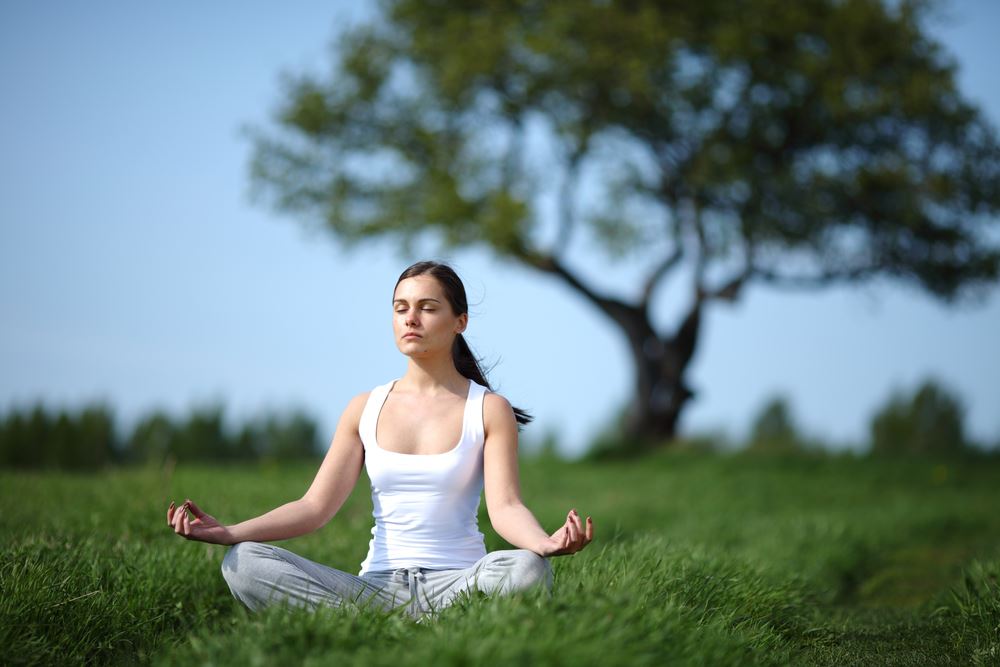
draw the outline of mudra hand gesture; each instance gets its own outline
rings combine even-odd
[[[573,554],[581,550],[593,540],[593,525],[591,517],[587,517],[585,530],[579,514],[573,509],[568,513],[566,522],[547,539],[541,546],[542,556],[553,556]]]
[[[192,501],[188,499],[177,509],[172,501],[167,511],[167,521],[177,534],[187,539],[223,545],[233,544],[234,540],[228,529],[217,521],[214,517],[204,512]],[[188,510],[195,518],[189,519]]]

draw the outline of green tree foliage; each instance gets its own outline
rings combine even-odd
[[[927,380],[909,396],[895,390],[887,403],[874,415],[870,425],[872,453],[878,455],[924,455],[947,456],[965,453],[969,448],[964,429],[964,408],[960,398],[940,382],[932,378]]]
[[[802,448],[800,437],[792,415],[791,409],[787,400],[784,396],[775,396],[769,400],[755,419],[746,446],[753,451],[783,453],[796,451]]]
[[[346,246],[380,237],[395,238],[408,254],[415,236],[430,235],[444,247],[481,246],[561,281],[619,326],[633,356],[637,377],[622,442],[662,443],[672,439],[683,408],[696,394],[685,378],[699,340],[702,308],[711,302],[734,302],[752,284],[809,290],[885,276],[914,284],[946,302],[993,287],[1000,270],[1000,250],[984,232],[1000,209],[1000,144],[995,130],[955,86],[955,61],[925,32],[928,4],[919,0],[802,0],[706,0],[702,2],[539,0],[470,3],[435,0],[383,1],[381,20],[343,36],[335,46],[330,75],[288,76],[275,132],[254,131],[253,179],[257,189],[277,205],[334,234]],[[601,291],[568,257],[580,237],[643,273],[627,298]],[[656,326],[650,316],[655,294],[668,277],[691,285],[688,305],[671,327]]]

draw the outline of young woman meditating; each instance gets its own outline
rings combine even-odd
[[[491,389],[462,334],[468,323],[466,292],[460,279],[449,265],[425,260],[408,267],[397,280],[392,299],[393,327],[397,347],[409,360],[405,375],[354,397],[342,413],[334,437],[312,484],[303,496],[253,519],[224,526],[189,499],[178,509],[172,501],[167,511],[167,522],[177,534],[189,539],[231,546],[222,561],[222,572],[234,596],[253,611],[274,602],[300,606],[371,604],[388,611],[406,604],[406,612],[416,619],[447,606],[463,593],[507,594],[542,586],[552,591],[551,557],[576,553],[593,540],[592,518],[583,521],[574,508],[559,529],[548,535],[521,500],[518,477],[517,441],[519,428],[533,419]],[[317,530],[333,518],[355,486],[364,465],[371,480],[374,522],[368,553],[357,576],[314,562],[266,542],[291,538]],[[487,552],[476,521],[480,495],[484,488],[489,519],[496,532],[516,549]]]

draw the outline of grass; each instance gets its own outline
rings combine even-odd
[[[1000,664],[1000,468],[980,464],[858,460],[847,457],[770,457],[672,452],[638,462],[595,463],[528,460],[522,465],[522,487],[527,503],[546,527],[557,527],[571,506],[594,517],[596,541],[580,554],[553,559],[556,586],[550,599],[532,593],[510,598],[473,597],[446,610],[436,622],[415,624],[404,616],[330,609],[313,612],[277,608],[251,615],[233,599],[219,571],[224,548],[180,539],[164,523],[168,500],[190,497],[223,521],[238,521],[299,496],[313,478],[315,465],[216,467],[179,465],[171,472],[154,469],[114,470],[96,475],[0,472],[0,664],[150,663],[155,664],[303,664],[444,665],[598,664],[825,665]],[[339,515],[319,532],[280,544],[304,556],[355,573],[366,553],[371,519],[367,482],[364,478]],[[509,547],[490,530],[483,503],[480,522],[489,550]]]

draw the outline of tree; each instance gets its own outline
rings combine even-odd
[[[855,283],[882,276],[916,284],[945,303],[982,293],[998,276],[1000,249],[983,233],[1000,208],[1000,147],[995,130],[955,87],[955,64],[924,31],[929,5],[918,0],[803,0],[708,0],[704,2],[536,0],[485,2],[383,1],[381,19],[337,41],[331,75],[288,75],[275,132],[253,130],[252,179],[258,193],[340,238],[346,248],[367,239],[395,238],[406,253],[417,236],[434,235],[445,249],[477,244],[565,283],[622,329],[635,362],[635,394],[625,421],[626,435],[639,446],[672,439],[683,409],[696,394],[685,378],[699,339],[703,310],[712,302],[734,302],[753,284],[800,290]],[[571,240],[585,233],[598,240],[609,257],[646,270],[630,298],[603,292],[569,260]],[[655,295],[666,279],[688,277],[691,301],[676,325],[659,332],[649,316]],[[556,202],[556,214],[547,216],[546,197]]]
[[[892,455],[909,454],[932,455],[955,455],[965,453],[969,448],[964,429],[964,408],[960,398],[938,381],[932,378],[927,380],[909,396],[895,391],[885,406],[878,411],[871,422],[872,453]]]

